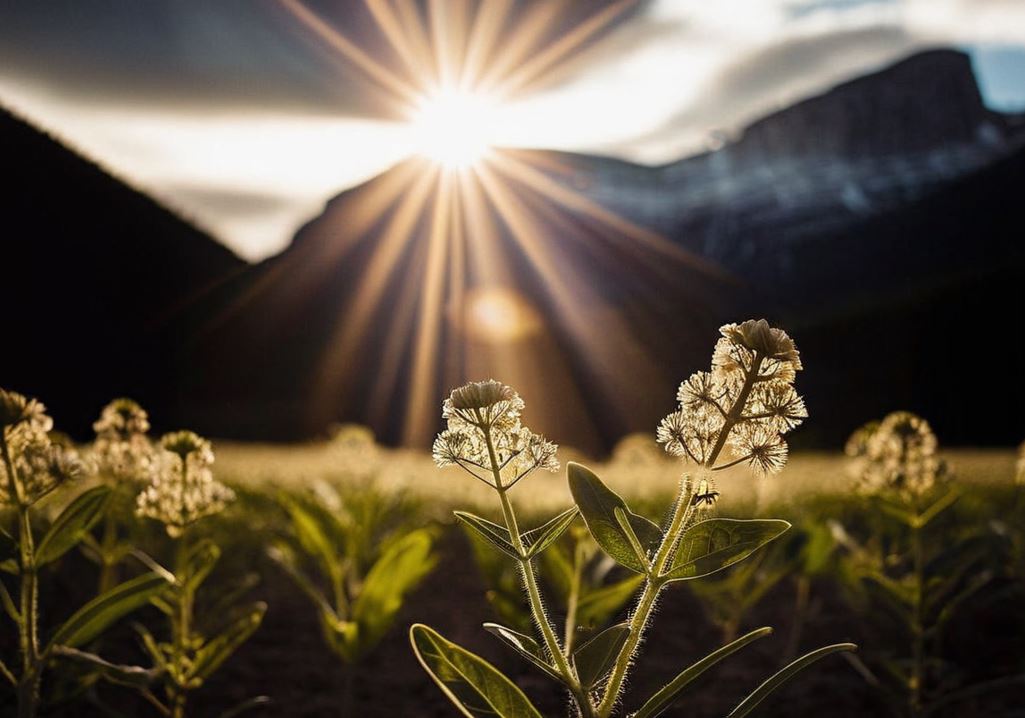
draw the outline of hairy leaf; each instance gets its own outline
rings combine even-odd
[[[514,559],[520,559],[521,557],[512,544],[510,533],[506,528],[470,513],[462,511],[454,511],[456,518],[473,531],[475,535]]]
[[[758,519],[746,520],[714,518],[698,522],[685,530],[669,570],[663,576],[671,581],[689,580],[709,575],[740,561],[790,528],[790,523],[775,519]]]
[[[523,535],[523,542],[526,547],[526,554],[528,558],[533,558],[543,551],[560,537],[569,527],[577,516],[578,510],[575,506],[561,513],[541,526],[528,532]]]
[[[511,647],[518,653],[550,676],[561,682],[562,678],[546,660],[542,648],[534,638],[494,623],[484,623],[483,627]]]
[[[41,566],[54,561],[78,543],[103,515],[109,504],[112,492],[111,488],[106,486],[98,486],[81,494],[64,509],[53,522],[37,547],[35,557],[36,565]]]
[[[543,718],[517,686],[489,663],[472,653],[447,640],[431,628],[422,624],[414,624],[410,630],[411,643],[419,661],[442,691],[466,718]]]
[[[581,684],[586,688],[591,688],[604,676],[611,670],[620,650],[625,643],[630,633],[629,624],[624,622],[610,627],[595,636],[574,651],[573,658]]]
[[[623,499],[602,483],[594,473],[580,464],[569,462],[568,467],[568,476],[571,492],[590,533],[602,549],[620,564],[638,573],[645,573],[647,568],[639,559],[634,549],[630,538],[624,531],[616,517],[616,509],[620,508],[644,551],[649,553],[656,548],[662,537],[659,527],[649,520],[631,512]]]
[[[649,699],[636,713],[632,714],[632,718],[654,718],[663,713],[686,687],[708,669],[738,650],[752,642],[768,635],[772,632],[772,628],[765,627],[755,630],[722,647],[688,667]]]

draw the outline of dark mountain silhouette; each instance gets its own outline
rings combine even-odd
[[[602,451],[626,431],[649,430],[671,407],[676,382],[706,365],[719,323],[764,315],[790,329],[807,359],[799,384],[815,417],[794,439],[806,445],[836,446],[855,425],[900,407],[928,415],[946,444],[1010,444],[1025,435],[1025,422],[1015,409],[1025,400],[1025,383],[1014,377],[1025,356],[1022,334],[1014,329],[1025,307],[1025,208],[1019,198],[1025,182],[1025,127],[1020,119],[992,113],[982,102],[966,55],[943,49],[918,55],[766,117],[720,149],[655,168],[605,158],[549,152],[503,151],[504,164],[530,168],[534,179],[506,176],[512,215],[501,217],[495,200],[481,216],[468,216],[440,242],[434,234],[438,186],[416,184],[431,167],[415,159],[335,198],[300,231],[286,252],[240,273],[233,259],[210,259],[205,274],[195,263],[209,243],[151,250],[162,258],[133,275],[163,291],[134,286],[140,306],[111,325],[101,345],[144,346],[158,371],[145,374],[128,362],[139,396],[151,400],[154,413],[214,435],[264,439],[308,437],[337,419],[368,422],[385,441],[423,443],[440,421],[438,404],[449,386],[493,374],[521,388],[531,406],[531,424],[567,443]],[[453,287],[469,290],[494,284],[514,291],[528,303],[540,327],[528,337],[497,345],[467,330],[473,309]],[[52,313],[117,316],[121,302],[89,295],[89,313],[78,314],[69,289],[53,291]],[[88,386],[105,397],[120,375],[104,358],[105,384]],[[61,336],[37,332],[31,336],[53,357]],[[57,397],[52,378],[33,384],[44,397]],[[101,217],[120,217],[114,203],[91,206]],[[70,287],[91,286],[70,270]],[[41,246],[54,247],[52,226]]]
[[[0,213],[4,221],[0,302],[4,308],[3,345],[0,360],[0,385],[38,396],[48,405],[61,426],[84,434],[104,403],[116,395],[130,395],[159,409],[176,398],[167,356],[176,339],[168,321],[218,283],[248,266],[210,237],[14,115],[0,109],[0,156],[7,181],[0,197]]]

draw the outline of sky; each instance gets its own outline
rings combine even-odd
[[[526,64],[594,14],[608,9],[608,23],[537,78],[503,98],[464,96],[453,106],[477,124],[450,124],[417,99],[398,101],[366,67],[340,51],[336,33],[369,60],[393,68],[396,61],[370,10],[397,0],[148,0],[6,0],[0,7],[0,102],[202,227],[247,260],[259,260],[283,249],[301,224],[318,215],[326,200],[425,149],[439,130],[483,144],[598,153],[655,165],[706,149],[714,139],[780,107],[928,47],[955,46],[970,52],[985,101],[994,109],[1025,112],[1025,0],[675,0],[564,2],[538,33]],[[498,32],[498,46],[512,43],[517,29],[528,25],[542,2],[484,0],[489,12],[507,3],[510,10]],[[441,1],[421,0],[420,16],[438,39],[451,29]]]

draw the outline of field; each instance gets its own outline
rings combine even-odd
[[[241,581],[251,583],[248,599],[266,603],[262,624],[220,669],[189,695],[190,715],[219,715],[258,695],[270,700],[249,706],[256,716],[452,716],[454,709],[419,666],[406,638],[409,624],[423,622],[498,666],[526,692],[544,716],[567,715],[565,692],[479,627],[483,622],[515,620],[496,598],[524,599],[516,583],[504,585],[487,554],[451,516],[456,508],[499,519],[492,491],[451,469],[437,469],[427,453],[378,447],[361,431],[348,427],[333,441],[300,445],[255,445],[215,442],[215,475],[235,491],[237,500],[196,527],[192,539],[211,538],[221,549],[221,558],[204,588],[214,594]],[[739,466],[718,479],[719,516],[784,518],[794,524],[788,539],[763,550],[763,557],[718,574],[703,591],[697,581],[671,587],[661,599],[624,701],[629,705],[656,690],[682,666],[743,633],[762,625],[775,626],[775,635],[729,660],[690,691],[686,708],[670,709],[665,715],[722,715],[766,676],[801,652],[826,642],[857,642],[860,652],[814,668],[760,705],[760,716],[907,714],[904,699],[884,689],[887,661],[903,661],[904,641],[873,597],[857,590],[845,537],[871,535],[877,508],[854,492],[849,459],[836,453],[797,453],[779,475],[758,479]],[[1025,668],[1022,555],[1025,505],[1013,480],[1016,456],[1009,450],[959,450],[945,452],[960,498],[930,530],[933,543],[979,542],[985,549],[962,571],[985,578],[985,588],[966,602],[946,626],[928,674],[940,701],[924,716],[1009,716],[1020,708],[1021,674]],[[359,505],[368,555],[379,553],[374,543],[427,526],[438,564],[410,591],[379,641],[348,662],[326,644],[317,608],[268,547],[297,542],[292,500],[342,515]],[[659,522],[678,484],[683,467],[663,455],[651,437],[635,436],[623,441],[609,459],[596,462],[563,449],[559,473],[538,475],[511,493],[524,525],[533,526],[573,504],[564,469],[567,458],[587,464],[639,512]],[[154,709],[134,690],[74,671],[50,672],[44,684],[44,716],[147,715]],[[73,550],[61,559],[59,570],[41,575],[41,614],[52,623],[92,597],[98,569],[80,553]],[[122,665],[146,662],[132,623],[159,624],[160,612],[149,606],[113,625],[98,643],[106,659]],[[165,565],[172,564],[173,542],[154,521],[133,521],[124,538]],[[565,616],[557,587],[541,562],[542,586],[556,624]],[[628,573],[605,565],[597,581],[609,586]],[[12,633],[4,632],[0,647],[5,658],[16,652]],[[604,622],[626,614],[630,604],[624,599]],[[139,572],[129,560],[118,569],[122,576]],[[211,618],[204,607],[197,603],[196,622]],[[955,594],[964,588],[967,574],[956,577]],[[67,499],[57,498],[48,510],[52,515]],[[571,542],[572,531],[561,538],[563,549]],[[985,689],[960,691],[981,681]]]

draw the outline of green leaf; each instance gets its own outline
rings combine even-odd
[[[272,700],[267,696],[257,696],[241,702],[220,714],[218,718],[234,718],[254,708],[271,704]]]
[[[561,513],[541,526],[524,534],[522,538],[525,545],[527,558],[533,558],[543,551],[560,537],[569,527],[576,518],[578,510],[575,506]]]
[[[298,561],[291,547],[283,543],[273,545],[267,549],[268,556],[282,567],[289,575],[300,589],[304,592],[323,614],[327,614],[334,621],[338,620],[336,613],[325,595],[319,589],[302,571],[298,566]]]
[[[170,585],[164,576],[153,573],[146,573],[118,585],[84,605],[77,611],[59,628],[51,639],[45,652],[49,652],[57,645],[74,648],[90,642],[121,617],[147,603]]]
[[[474,654],[447,640],[431,628],[422,624],[414,624],[410,630],[410,640],[419,661],[442,691],[466,718],[543,718],[539,712],[516,685],[490,664]]]
[[[512,545],[510,533],[506,528],[470,513],[462,511],[455,511],[454,514],[457,519],[473,531],[475,535],[487,542],[509,556],[518,560],[522,558]]]
[[[35,560],[38,567],[54,561],[78,543],[103,515],[110,501],[112,490],[106,486],[98,486],[81,494],[64,509],[53,522],[36,549]]]
[[[545,658],[541,647],[535,639],[531,637],[495,623],[483,623],[484,629],[496,636],[522,656],[553,678],[563,683],[563,679],[555,669]]]
[[[266,604],[262,602],[256,602],[247,609],[243,615],[217,636],[209,641],[197,651],[189,674],[190,678],[206,679],[251,636],[260,625],[267,608]]]
[[[415,588],[435,566],[437,558],[433,551],[434,534],[428,529],[419,529],[409,533],[391,545],[377,561],[367,575],[352,610],[352,619],[359,627],[360,650],[368,650],[377,644],[391,626],[397,613],[401,609],[406,594]]]
[[[629,624],[624,622],[610,627],[598,634],[582,645],[574,652],[572,657],[582,686],[589,689],[611,670],[621,649],[627,640],[630,634]]]
[[[221,550],[211,539],[203,539],[191,548],[185,560],[183,571],[184,575],[176,578],[192,590],[197,589],[203,582],[221,556]]]
[[[656,548],[662,537],[661,532],[657,525],[645,518],[631,512],[621,497],[604,485],[596,475],[585,467],[571,461],[568,465],[568,477],[571,492],[590,533],[602,549],[620,564],[638,573],[645,573],[647,568],[638,558],[628,535],[624,532],[616,518],[615,509],[621,509],[644,551],[649,552]]]
[[[167,659],[164,652],[157,641],[148,628],[138,623],[133,623],[133,628],[139,636],[146,651],[152,659],[154,664],[159,668],[166,671],[168,667]]]
[[[785,532],[791,525],[786,521],[774,519],[758,519],[746,520],[714,518],[698,522],[684,531],[671,568],[662,576],[670,581],[695,579],[712,574],[742,560],[762,546]]]
[[[0,604],[2,604],[4,610],[11,619],[16,623],[20,623],[20,613],[11,595],[2,580],[0,580]]]
[[[320,560],[327,574],[333,577],[339,575],[341,570],[340,563],[335,544],[331,539],[318,517],[304,507],[296,500],[285,497],[282,502],[292,518],[293,528],[297,539],[304,552],[315,558]]]
[[[113,683],[140,688],[148,686],[163,672],[161,668],[144,668],[137,666],[118,664],[112,663],[95,654],[72,648],[57,646],[54,651],[55,655],[87,664],[98,671],[105,678]]]
[[[626,604],[644,581],[644,575],[632,575],[625,579],[589,592],[578,602],[577,615],[578,624],[585,627],[602,626]]]
[[[855,651],[858,647],[852,643],[841,643],[823,647],[808,653],[792,662],[765,681],[742,701],[728,714],[727,718],[742,718],[752,711],[756,706],[770,694],[802,670],[822,658],[831,654],[844,651]]]
[[[952,489],[943,494],[939,499],[923,512],[913,517],[911,525],[916,528],[924,527],[945,510],[954,504],[960,497],[959,492]]]
[[[632,714],[632,718],[654,718],[664,712],[687,686],[707,670],[736,651],[753,642],[772,633],[772,628],[764,627],[755,630],[722,647],[688,667],[649,699],[636,713]]]

